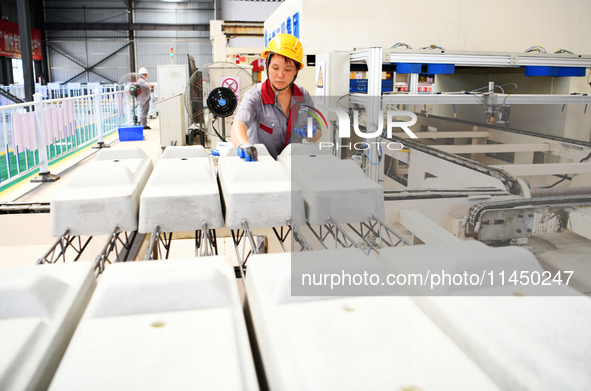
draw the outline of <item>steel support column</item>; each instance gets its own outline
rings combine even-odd
[[[35,83],[33,71],[32,46],[31,26],[30,22],[29,1],[27,0],[17,0],[18,25],[19,27],[21,54],[24,79],[24,84],[25,102],[33,102],[33,95],[35,91]]]
[[[134,30],[130,29],[128,33],[130,45],[129,46],[129,72],[131,73],[136,71],[136,53],[135,55],[136,49],[135,34]],[[127,0],[126,5],[128,8],[128,21],[130,25],[134,23],[134,15],[133,2]]]

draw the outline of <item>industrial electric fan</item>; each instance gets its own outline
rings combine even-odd
[[[185,106],[192,123],[190,128],[192,132],[205,132],[206,114],[209,113],[208,126],[219,137],[221,141],[225,141],[226,122],[225,118],[234,114],[245,93],[254,85],[251,73],[251,66],[243,66],[232,63],[220,62],[216,62],[204,65],[191,75],[185,90]],[[215,128],[215,121],[221,117],[221,133]]]
[[[133,121],[133,125],[138,125],[139,123],[137,112],[137,105],[138,107],[137,97],[140,91],[140,86],[136,83],[139,81],[140,75],[137,73],[133,72],[125,75],[119,80],[119,84],[124,85],[129,92],[132,97],[132,105]]]

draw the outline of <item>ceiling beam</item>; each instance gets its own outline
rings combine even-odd
[[[41,29],[47,31],[90,31],[94,30],[105,31],[127,31],[131,30],[136,31],[151,31],[155,30],[166,31],[209,31],[209,24],[166,24],[144,23],[47,23],[40,26]]]
[[[131,0],[122,0],[124,4],[128,11],[129,10],[130,12],[131,8]]]

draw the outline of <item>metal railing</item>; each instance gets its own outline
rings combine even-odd
[[[47,173],[50,162],[95,142],[102,143],[103,136],[111,133],[123,124],[131,123],[132,119],[130,95],[120,86],[116,88],[109,88],[107,92],[102,92],[98,88],[91,94],[58,99],[43,100],[40,92],[34,95],[35,102],[0,106],[1,123],[0,140],[0,191],[12,182],[38,169],[40,174]]]
[[[65,84],[55,83],[50,83],[46,85],[36,84],[35,87],[35,92],[41,94],[43,99],[59,99],[78,96],[89,95],[93,94],[96,88],[100,88],[101,92],[105,93],[118,91],[122,89],[122,85],[114,84],[86,83],[69,83]],[[24,86],[20,84],[13,84],[4,86],[1,84],[0,89],[1,89],[18,98],[25,102]],[[14,103],[7,98],[0,96],[0,106],[10,105]]]

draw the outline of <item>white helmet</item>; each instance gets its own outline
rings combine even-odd
[[[147,69],[143,67],[139,69],[138,74],[141,75],[145,75],[143,74],[147,75],[148,73]]]

